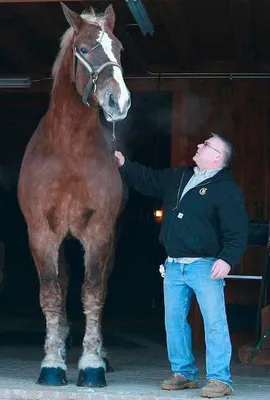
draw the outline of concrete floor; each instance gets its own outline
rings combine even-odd
[[[108,346],[109,357],[115,371],[106,375],[107,387],[99,389],[81,388],[76,387],[77,373],[77,364],[81,349],[77,346],[71,349],[67,359],[68,370],[67,374],[69,385],[62,387],[46,387],[35,384],[39,370],[39,364],[43,356],[42,345],[24,345],[0,346],[0,400],[18,400],[16,399],[35,400],[125,400],[192,399],[199,399],[199,390],[169,391],[162,391],[159,383],[170,375],[165,346],[139,336],[124,334],[115,334],[116,338],[114,345]],[[239,400],[265,400],[270,398],[270,367],[244,366],[236,359],[232,363],[232,370],[234,382],[234,393],[232,397]],[[203,354],[196,354],[197,359],[201,374],[200,379],[200,386],[205,384]]]

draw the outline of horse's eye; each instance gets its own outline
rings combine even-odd
[[[88,53],[88,49],[86,47],[82,47],[80,50],[81,54],[83,54],[84,55]]]

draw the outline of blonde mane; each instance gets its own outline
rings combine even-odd
[[[58,74],[60,66],[67,48],[68,47],[70,43],[74,33],[74,29],[71,27],[67,29],[67,30],[63,35],[61,39],[60,45],[60,49],[53,66],[52,71],[52,76],[54,80],[55,80]],[[81,19],[82,18],[90,24],[94,24],[100,26],[103,30],[104,28],[105,19],[104,14],[96,14],[93,8],[91,8],[89,12],[84,11],[81,15]]]

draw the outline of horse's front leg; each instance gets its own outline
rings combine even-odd
[[[58,279],[59,283],[62,293],[61,316],[60,321],[60,336],[65,345],[62,352],[61,357],[65,360],[67,355],[67,351],[71,344],[70,330],[67,317],[66,306],[66,300],[69,281],[70,267],[66,261],[64,249],[64,244],[62,244],[59,249],[58,268]]]
[[[63,314],[62,301],[62,293],[58,278],[58,253],[59,245],[54,235],[50,232],[39,231],[29,232],[30,246],[35,263],[38,271],[40,283],[40,302],[42,310],[46,320],[45,356],[42,362],[40,374],[37,383],[45,385],[63,385],[67,384],[66,373],[66,367],[65,362],[62,356],[65,351],[65,344],[62,336],[62,322],[65,317]]]
[[[106,364],[102,356],[102,342],[101,325],[102,311],[105,299],[108,274],[107,268],[109,256],[112,247],[111,240],[101,246],[94,252],[89,249],[85,248],[85,260],[86,266],[85,279],[82,288],[82,301],[86,318],[86,325],[85,334],[83,342],[83,353],[79,361],[79,375],[77,385],[82,386],[101,387],[106,386],[105,376]]]

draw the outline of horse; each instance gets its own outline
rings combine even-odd
[[[65,238],[71,236],[79,241],[83,246],[85,271],[81,297],[86,321],[82,353],[78,363],[78,386],[102,387],[106,385],[105,375],[106,367],[102,352],[101,317],[106,294],[108,277],[110,272],[110,261],[113,256],[115,228],[121,207],[122,195],[122,182],[113,154],[107,141],[100,128],[99,108],[102,110],[107,121],[113,122],[122,120],[126,117],[131,104],[131,97],[124,81],[121,63],[122,44],[114,35],[115,14],[112,5],[108,6],[103,13],[97,15],[93,9],[80,15],[61,3],[64,15],[70,26],[63,35],[59,53],[55,60],[52,71],[53,84],[48,109],[38,125],[26,148],[20,171],[18,186],[18,199],[28,230],[29,245],[38,273],[40,285],[40,305],[46,320],[45,354],[37,383],[45,385],[67,385],[65,355],[66,351],[65,343],[69,333],[65,302],[68,283],[68,273],[59,250]]]

